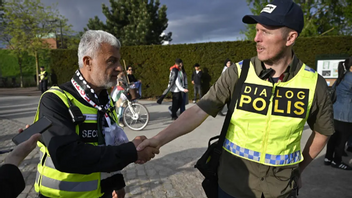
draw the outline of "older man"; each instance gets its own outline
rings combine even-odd
[[[99,30],[95,31],[91,30],[84,33],[81,39],[78,50],[78,60],[79,68],[74,74],[70,81],[47,91],[41,98],[35,120],[43,116],[48,117],[53,123],[51,128],[43,134],[42,141],[38,143],[41,153],[37,170],[38,174],[35,183],[35,189],[41,197],[101,197],[105,193],[110,196],[114,189],[120,197],[124,197],[124,188],[125,184],[121,174],[116,174],[105,180],[101,180],[101,172],[112,172],[120,170],[132,162],[144,162],[150,160],[158,150],[150,148],[142,152],[137,152],[136,148],[146,137],[136,137],[132,142],[128,142],[125,134],[117,125],[117,116],[113,108],[113,104],[106,90],[116,84],[118,74],[124,71],[120,64],[120,43],[113,35]]]

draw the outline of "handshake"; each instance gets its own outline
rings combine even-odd
[[[139,164],[143,164],[155,157],[155,154],[159,154],[159,150],[160,146],[157,140],[152,138],[153,139],[148,139],[144,136],[136,136],[132,141],[135,146],[137,150],[138,159],[137,160],[135,163]]]

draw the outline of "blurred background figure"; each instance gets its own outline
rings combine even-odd
[[[134,89],[138,89],[139,96],[141,97],[142,95],[142,85],[141,80],[137,80],[133,74],[133,70],[132,66],[128,66],[127,68],[127,72],[128,82],[130,86],[130,88]]]
[[[46,71],[45,70],[44,66],[41,66],[40,69],[41,70],[39,75],[40,81],[39,80],[40,84],[40,89],[43,94],[47,89],[48,83],[48,72]]]
[[[227,58],[225,61],[223,71],[222,69],[222,73],[229,67],[233,64],[232,63],[231,60]]]
[[[197,94],[199,94],[199,100],[202,96],[202,90],[201,85],[202,75],[203,73],[201,69],[200,70],[200,66],[197,62],[194,66],[194,70],[195,69],[192,74],[192,82],[194,89],[194,94],[193,103],[196,103],[197,99]]]
[[[342,156],[345,148],[345,144],[349,137],[352,133],[352,102],[351,104],[352,96],[352,56],[344,61],[340,62],[338,68],[338,78],[333,86],[337,87],[336,88],[336,100],[334,104],[333,103],[334,119],[335,133],[331,136],[328,142],[327,147],[324,163],[326,165],[330,165],[335,168],[338,168],[344,170],[352,170],[352,167],[342,161]]]

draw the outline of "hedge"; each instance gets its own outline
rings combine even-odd
[[[122,59],[126,60],[126,65],[130,65],[134,67],[134,73],[137,78],[142,80],[144,97],[155,97],[161,95],[163,91],[167,86],[169,73],[169,67],[173,65],[176,58],[181,58],[184,63],[186,72],[188,77],[189,91],[191,97],[193,94],[193,87],[191,83],[191,75],[193,71],[193,64],[199,63],[204,74],[203,83],[203,94],[207,91],[212,84],[214,84],[220,75],[226,58],[229,58],[235,62],[252,57],[256,55],[255,42],[251,41],[235,41],[233,42],[218,42],[191,44],[167,45],[132,46],[122,47],[121,52]],[[335,37],[324,37],[298,38],[294,46],[295,54],[305,63],[315,69],[316,67],[316,57],[326,55],[352,56],[352,36],[337,36]],[[67,50],[57,49],[50,51],[48,58],[50,61],[50,72],[53,77],[57,79],[56,83],[60,84],[70,80],[75,70],[78,69],[77,50]]]

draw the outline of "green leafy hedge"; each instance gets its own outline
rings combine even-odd
[[[0,77],[9,79],[7,83],[10,83],[10,81],[13,77],[16,78],[16,83],[19,87],[20,77],[20,69],[17,56],[15,54],[11,53],[11,50],[0,49]],[[22,73],[24,82],[24,86],[35,86],[36,84],[34,76],[36,71],[35,64],[35,60],[34,56],[32,56],[26,53],[24,53],[22,57]],[[38,53],[39,55],[39,64],[40,66],[44,66],[46,67],[48,71],[50,71],[49,64],[50,57],[47,50],[42,50]],[[1,86],[5,86],[3,85],[1,84]]]
[[[251,41],[237,41],[233,42],[219,42],[192,44],[169,45],[163,46],[158,45],[122,47],[121,51],[122,59],[126,60],[126,65],[133,65],[136,78],[142,80],[144,97],[155,97],[161,95],[163,91],[167,86],[169,73],[169,67],[173,65],[176,58],[180,58],[183,60],[188,78],[189,90],[189,94],[193,96],[193,87],[191,83],[191,76],[194,64],[199,63],[204,73],[203,84],[203,94],[207,91],[212,84],[214,84],[220,75],[226,58],[230,58],[232,61],[236,62],[256,55],[255,43]],[[338,37],[323,37],[299,38],[295,44],[294,51],[299,58],[308,65],[315,69],[317,56],[326,55],[339,55],[352,56],[352,36],[340,36]],[[77,50],[66,50],[59,49],[55,50],[51,50],[47,58],[50,62],[50,69],[49,71],[52,75],[53,83],[60,84],[70,80],[74,72],[78,67]]]

